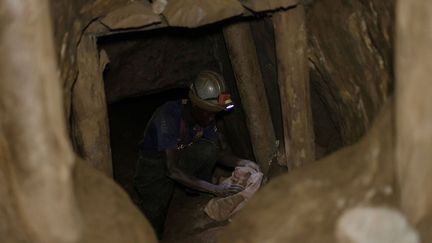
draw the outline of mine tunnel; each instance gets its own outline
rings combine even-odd
[[[223,24],[194,30],[170,28],[139,32],[115,34],[98,38],[99,51],[105,50],[110,61],[105,68],[103,77],[107,102],[114,179],[129,193],[134,200],[139,201],[133,186],[133,180],[138,154],[137,148],[148,122],[156,108],[168,101],[188,98],[188,88],[191,82],[201,70],[215,70],[220,73],[224,68],[228,70],[226,82],[230,88],[230,92],[236,95],[234,99],[237,110],[218,114],[218,128],[226,139],[224,149],[233,152],[239,157],[255,160],[245,119],[229,58],[222,32]],[[208,197],[190,198],[178,191],[171,203],[171,215],[168,215],[167,230],[168,238],[185,237],[189,232],[205,231],[207,227],[215,227],[210,221],[203,223],[203,216],[198,214],[201,204],[209,200]],[[318,159],[336,150],[342,146],[340,133],[323,100],[323,94],[318,93],[319,88],[313,85],[321,80],[310,81],[310,93],[315,139],[315,157]],[[279,95],[271,95],[279,92],[276,80],[276,61],[274,57],[262,57],[268,63],[260,62],[264,71],[263,76],[268,78],[265,92],[270,96],[272,123],[276,130],[282,131],[282,121]],[[263,32],[255,31],[256,41],[269,38],[269,49],[274,45],[274,39],[271,34],[272,26],[268,19],[257,19],[250,22]],[[197,225],[192,225],[183,229],[182,221],[198,221]],[[278,139],[282,140],[282,132],[276,132]],[[268,53],[258,52],[264,56]]]
[[[432,193],[430,185],[431,162],[432,114],[430,99],[431,40],[432,6],[431,1],[389,0],[319,0],[160,0],[18,1],[0,0],[0,63],[0,147],[0,242],[71,243],[89,242],[164,243],[260,243],[264,242],[347,243],[426,243],[432,241]]]

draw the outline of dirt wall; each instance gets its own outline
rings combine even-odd
[[[91,0],[87,1],[81,0],[70,1],[66,0],[51,0],[50,3],[53,22],[55,47],[59,64],[59,74],[62,82],[65,104],[65,115],[69,118],[71,107],[71,95],[72,87],[77,76],[77,65],[76,60],[77,50],[77,46],[83,31],[89,24],[92,20],[130,2],[126,0]]]
[[[107,96],[107,102],[110,103],[132,96],[137,96],[177,87],[188,87],[190,83],[201,70],[206,69],[218,70],[218,64],[213,54],[212,45],[211,32],[196,30],[176,29],[171,28],[167,29],[161,29],[137,33],[131,33],[107,37],[99,40],[99,47],[106,50],[111,61],[105,73],[105,89]]]
[[[394,1],[360,0],[351,1],[333,0],[316,1],[307,8],[307,24],[309,43],[309,59],[311,67],[312,84],[319,92],[320,97],[326,104],[340,132],[344,144],[351,144],[358,140],[369,127],[381,106],[387,99],[393,88],[393,79],[392,66]]]

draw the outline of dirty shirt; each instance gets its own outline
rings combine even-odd
[[[178,100],[176,101],[169,101],[157,109],[148,123],[145,131],[144,136],[139,145],[140,151],[148,155],[156,155],[167,149],[181,149],[190,145],[194,142],[202,138],[215,142],[217,141],[218,135],[216,125],[211,125],[207,127],[203,128],[198,125],[189,126],[183,121],[182,116],[183,106],[184,100]]]

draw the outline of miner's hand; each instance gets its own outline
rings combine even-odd
[[[213,193],[214,194],[219,197],[226,197],[240,192],[245,189],[244,188],[244,187],[240,185],[228,184],[223,184],[219,185],[215,185]]]

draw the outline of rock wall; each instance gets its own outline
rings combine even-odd
[[[413,2],[406,0],[400,0],[398,4],[397,12],[398,16],[397,23],[397,44],[396,71],[397,79],[396,94],[398,98],[396,106],[397,118],[396,126],[397,132],[396,146],[397,150],[396,154],[398,165],[399,184],[401,188],[401,202],[403,210],[411,221],[419,227],[423,237],[422,242],[432,242],[432,188],[428,185],[432,184],[432,165],[431,161],[432,155],[431,147],[432,143],[432,113],[431,98],[432,84],[430,76],[432,65],[432,50],[430,46],[432,39],[432,2],[427,0]]]
[[[307,165],[300,169],[281,176],[271,181],[259,192],[255,196],[244,209],[233,218],[232,222],[224,232],[218,242],[223,243],[233,243],[248,242],[252,243],[265,242],[274,243],[279,242],[330,243],[337,242],[335,236],[335,225],[338,219],[347,209],[361,205],[384,205],[394,207],[398,202],[395,186],[396,182],[393,144],[394,136],[393,103],[385,106],[380,115],[366,136],[355,145],[346,147],[326,157],[318,162]],[[350,163],[345,162],[349,159]]]
[[[76,0],[72,1],[64,0],[51,0],[50,3],[53,22],[55,44],[59,66],[59,72],[62,82],[65,104],[65,115],[69,118],[71,107],[72,86],[77,77],[77,46],[84,29],[92,20],[105,14],[129,2],[128,0],[92,0],[88,1],[82,0]]]
[[[111,103],[127,97],[133,96],[144,95],[153,92],[157,92],[165,89],[179,87],[188,87],[190,83],[201,70],[206,69],[219,70],[217,61],[213,55],[211,33],[208,29],[202,30],[182,30],[169,28],[171,29],[161,29],[137,33],[130,33],[117,36],[110,36],[99,40],[99,47],[106,50],[111,61],[105,74],[105,89],[107,96],[107,102]]]
[[[101,241],[106,242],[125,242],[157,242],[149,224],[133,205],[127,195],[111,180],[78,160],[73,152],[66,130],[61,89],[54,49],[52,25],[47,0],[35,1],[0,1],[0,49],[3,54],[0,59],[1,64],[0,73],[0,114],[0,208],[0,242],[68,243]],[[119,227],[126,224],[129,227]]]
[[[323,1],[305,1],[307,13],[306,22],[308,34],[311,93],[314,123],[318,157],[333,151],[343,145],[352,144],[365,134],[380,107],[392,92],[394,84],[392,63],[393,35],[394,1],[359,0],[355,1],[327,0]],[[279,140],[282,133],[279,94],[273,94],[279,91],[277,85],[277,71],[275,66],[273,29],[267,18],[251,22],[267,90],[275,130]]]
[[[377,112],[386,100],[393,88],[392,60],[393,36],[393,17],[394,1],[360,0],[351,1],[333,0],[326,0],[322,1],[316,1],[308,7],[306,24],[309,32],[309,57],[311,68],[312,86],[316,87],[321,98],[326,104],[340,132],[344,144],[351,144],[358,140],[369,127]]]
[[[91,164],[108,175],[112,175],[111,159],[105,97],[101,74],[104,67],[100,65],[99,54],[94,44],[94,38],[87,36],[83,37],[83,33],[92,21],[129,2],[116,0],[108,1],[77,1],[50,1],[54,30],[54,37],[61,83],[63,88],[64,110],[68,128],[75,152]],[[77,47],[80,42],[84,44]],[[81,50],[79,54],[77,49]]]

